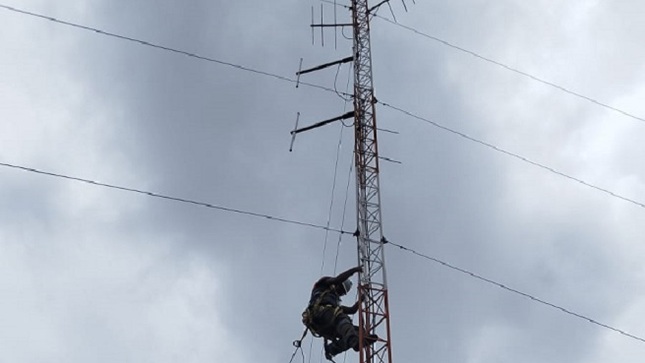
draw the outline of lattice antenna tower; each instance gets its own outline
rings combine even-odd
[[[370,34],[370,21],[373,14],[383,5],[390,7],[390,0],[383,0],[371,6],[368,0],[351,0],[351,5],[342,5],[351,12],[351,23],[340,24],[336,20],[336,1],[334,1],[334,23],[328,24],[324,22],[323,8],[321,7],[320,23],[313,24],[314,12],[312,7],[312,42],[314,28],[321,28],[321,44],[324,45],[324,29],[331,27],[335,29],[342,28],[351,28],[353,32],[353,52],[352,56],[305,70],[302,69],[302,58],[297,76],[299,81],[301,75],[339,64],[353,62],[354,66],[353,111],[303,128],[298,128],[299,114],[292,135],[291,150],[297,134],[340,120],[354,118],[355,138],[354,157],[356,176],[357,229],[354,235],[357,239],[358,261],[364,272],[360,274],[359,293],[360,306],[359,317],[360,363],[392,363],[390,331],[390,320],[384,246],[387,242],[383,234],[379,180],[379,160],[377,139],[376,106],[377,101],[374,95]],[[365,334],[376,334],[379,338],[375,344],[363,345]]]

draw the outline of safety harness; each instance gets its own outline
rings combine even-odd
[[[323,332],[327,331],[334,324],[336,319],[342,312],[341,306],[335,306],[328,304],[322,304],[323,299],[332,291],[333,287],[322,292],[318,298],[313,302],[315,303],[309,305],[302,314],[302,323],[311,331],[313,336],[318,337],[323,337],[327,339],[332,339],[323,335]],[[321,315],[324,311],[332,308],[333,318],[321,325],[320,322],[315,321],[315,317]]]

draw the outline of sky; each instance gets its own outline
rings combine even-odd
[[[301,57],[305,68],[351,56],[350,32],[325,31],[323,48],[320,33],[310,34],[311,8],[319,15],[321,1],[210,1],[0,0],[0,4],[205,57],[208,61],[0,8],[0,351],[0,362],[169,362],[288,363],[303,329],[300,319],[314,280],[357,265],[356,239],[320,227],[355,231],[355,195],[352,163],[353,129],[338,122],[297,136],[292,153],[288,151],[297,112],[302,126],[343,114],[353,107],[335,93],[252,71],[294,79]],[[383,232],[388,240],[634,336],[645,339],[645,229],[645,166],[640,156],[645,154],[645,44],[644,1],[467,0],[446,2],[416,0],[382,8],[371,24],[374,86],[377,99],[421,118],[413,117],[381,104],[377,106],[380,155],[402,163],[381,162],[380,179]],[[636,363],[645,358],[645,343],[391,245],[385,245],[393,362],[494,363]],[[303,76],[302,81],[344,92],[351,89],[351,68],[346,65]],[[26,168],[228,208],[222,210],[15,168]],[[323,362],[321,341],[307,337],[294,363]],[[323,3],[325,20],[333,21],[333,4]],[[349,20],[346,8],[337,7],[338,22]],[[338,362],[359,361],[356,353],[348,352]]]

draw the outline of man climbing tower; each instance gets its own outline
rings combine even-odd
[[[359,327],[353,325],[349,315],[355,314],[359,307],[359,301],[350,307],[340,305],[341,297],[348,293],[353,283],[348,279],[355,273],[362,272],[362,267],[354,267],[334,277],[326,276],[319,279],[313,287],[308,307],[303,313],[303,322],[314,336],[325,338],[324,348],[326,359],[331,360],[335,356],[351,348],[358,352],[359,349]],[[379,338],[375,335],[365,335],[364,344],[372,344]]]

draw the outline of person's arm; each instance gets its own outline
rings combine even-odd
[[[358,266],[343,272],[337,276],[336,277],[332,277],[330,281],[331,284],[336,284],[336,285],[340,284],[351,277],[354,273],[362,272],[362,266]]]
[[[345,306],[341,306],[343,313],[351,315],[356,313],[358,311],[359,305],[359,301],[356,301],[356,302],[353,306],[349,307]]]

